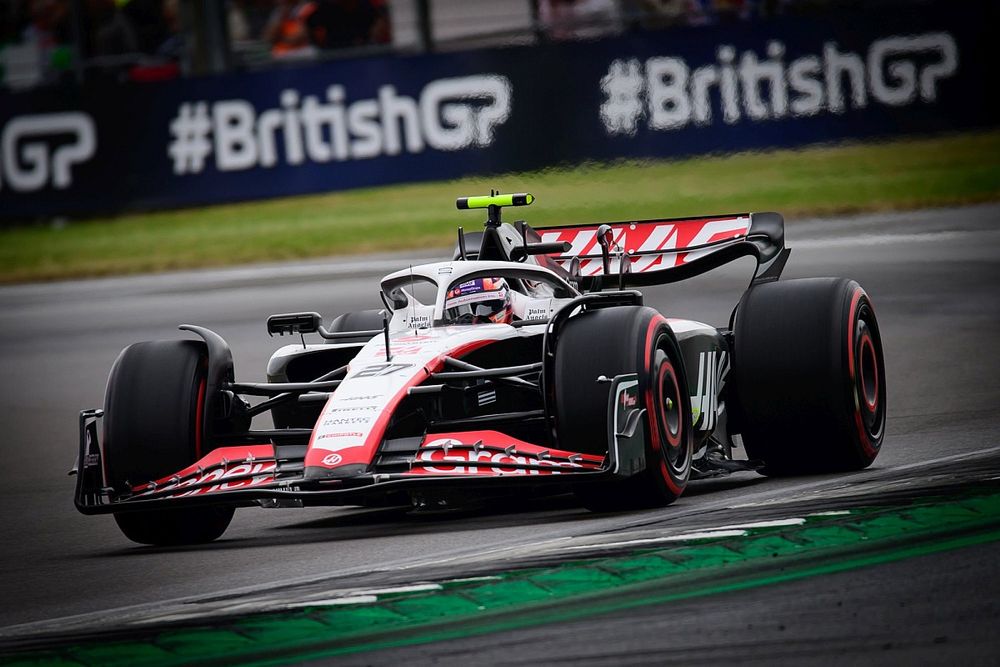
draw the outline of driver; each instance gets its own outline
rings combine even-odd
[[[453,324],[497,323],[511,323],[513,318],[511,291],[506,280],[502,278],[477,278],[456,285],[448,291],[445,302],[444,318],[446,322]]]

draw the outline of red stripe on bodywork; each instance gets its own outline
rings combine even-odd
[[[698,245],[746,238],[751,223],[749,214],[735,214],[731,216],[716,216],[703,218],[652,220],[606,223],[611,227],[615,243],[630,253],[642,250],[655,250],[644,247],[656,230],[668,227],[671,231],[655,246],[657,250],[665,247],[672,239],[676,240],[677,253],[652,256],[652,260],[633,270],[638,273],[669,269],[684,263],[689,255],[685,249],[695,245],[694,241],[708,224],[720,222],[730,222],[739,223],[739,227],[718,231],[705,239],[699,239]],[[575,246],[576,237],[583,232],[591,235],[582,249],[573,251],[576,256],[598,254],[596,231],[601,223],[558,227],[544,227],[536,230],[544,240],[569,242]],[[581,270],[584,275],[591,275],[599,271],[600,259],[583,260]],[[551,258],[561,264],[567,264],[571,259],[572,255],[552,254]],[[712,252],[720,248],[714,247],[691,252]]]
[[[352,455],[350,461],[346,457],[334,466],[324,464],[322,460],[329,452],[313,448],[316,432],[315,426],[311,436],[305,459],[305,467],[314,467],[332,468],[354,463],[370,463],[384,436],[385,431],[391,418],[399,404],[407,395],[409,389],[420,384],[444,366],[445,357],[459,357],[496,341],[490,340],[478,340],[460,346],[441,354],[422,367],[423,375],[418,371],[385,405],[361,447],[363,453],[360,457]]]
[[[200,470],[214,468],[226,462],[226,465],[222,466],[224,470],[229,470],[234,467],[259,460],[273,461],[275,454],[273,444],[260,444],[258,445],[239,445],[217,448],[207,454],[194,463],[179,471],[155,480],[156,487],[163,487],[169,484],[171,479],[176,477],[183,478],[198,474]],[[152,489],[149,483],[133,486],[132,491],[137,493]]]
[[[456,440],[464,444],[472,445],[479,442],[486,446],[503,447],[514,446],[518,452],[536,455],[546,452],[551,456],[567,458],[571,456],[580,456],[582,460],[589,463],[600,464],[604,462],[604,457],[599,455],[581,453],[541,446],[524,441],[499,431],[493,430],[477,430],[456,432],[432,433],[425,435],[421,444],[421,448],[437,440],[447,439]]]
[[[369,434],[364,444],[366,448],[380,444],[386,428],[399,403],[405,398],[410,388],[418,385],[434,373],[439,371],[444,365],[444,358],[450,356],[456,358],[482,347],[494,341],[488,340],[479,340],[464,345],[442,354],[435,358],[421,369],[426,373],[425,378],[417,374],[406,383],[403,388],[394,395],[386,405]]]
[[[603,456],[573,452],[543,447],[526,442],[501,432],[492,430],[458,432],[429,434],[425,436],[410,474],[417,475],[485,475],[490,476],[511,475],[545,475],[600,470],[604,460]],[[528,470],[510,467],[510,464],[526,464],[550,467],[549,470]],[[472,449],[477,443],[484,448],[479,450]],[[442,448],[448,442],[448,452]],[[576,461],[568,461],[573,456]]]

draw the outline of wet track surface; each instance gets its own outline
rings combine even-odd
[[[296,582],[295,596],[317,595],[361,582],[367,586],[409,582],[429,576],[481,575],[517,564],[568,560],[593,547],[754,520],[870,505],[885,498],[944,494],[1000,476],[1000,417],[996,417],[1000,363],[1000,206],[787,223],[787,243],[793,250],[784,278],[838,274],[857,279],[871,294],[883,331],[889,387],[888,438],[873,468],[853,475],[770,480],[751,473],[693,483],[678,504],[662,510],[595,517],[564,499],[441,516],[336,509],[240,510],[223,540],[201,548],[139,549],[121,536],[110,517],[83,517],[72,506],[72,480],[65,475],[75,456],[78,410],[101,405],[107,371],[121,347],[138,340],[175,337],[177,323],[199,323],[220,332],[233,346],[238,379],[263,381],[265,360],[280,342],[267,337],[263,321],[269,313],[315,309],[327,316],[377,305],[376,286],[379,275],[422,258],[397,256],[354,261],[47,285],[0,288],[0,371],[5,379],[0,520],[5,536],[0,574],[0,642],[34,632],[112,624],[118,618],[163,615],[179,607],[168,600],[214,598],[213,614],[239,604],[265,605],[289,594],[282,582]],[[423,660],[513,662],[718,662],[734,658],[822,662],[838,656],[864,661],[968,659],[975,664],[1000,654],[1000,641],[990,629],[998,623],[996,542],[753,589],[482,636],[357,655],[357,663],[398,661],[398,650]],[[646,290],[646,301],[665,313],[723,325],[745,284],[749,262],[676,286]],[[578,639],[601,636],[600,650],[585,649]]]

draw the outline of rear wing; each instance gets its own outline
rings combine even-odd
[[[606,275],[616,278],[620,288],[676,282],[698,275],[741,257],[752,256],[758,260],[753,282],[765,282],[778,279],[790,251],[784,247],[784,225],[782,216],[776,213],[745,213],[703,217],[647,220],[536,228],[537,242],[544,244],[569,244],[568,250],[538,257],[541,263],[553,263],[565,270],[586,289],[592,287]]]

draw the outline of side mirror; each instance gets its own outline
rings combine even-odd
[[[610,250],[613,243],[613,231],[611,226],[603,223],[598,229],[596,233],[597,240],[601,248],[603,271],[604,275],[610,275]]]
[[[314,333],[318,331],[322,323],[322,317],[317,312],[306,312],[302,313],[295,313],[277,314],[269,316],[267,320],[267,329],[269,336],[291,334],[289,335]]]
[[[395,287],[389,294],[389,299],[392,304],[391,310],[396,311],[405,308],[409,305],[409,299],[400,287]]]
[[[532,243],[512,248],[510,256],[512,261],[521,262],[525,260],[528,255],[564,254],[572,248],[571,242],[564,242],[538,243]]]

